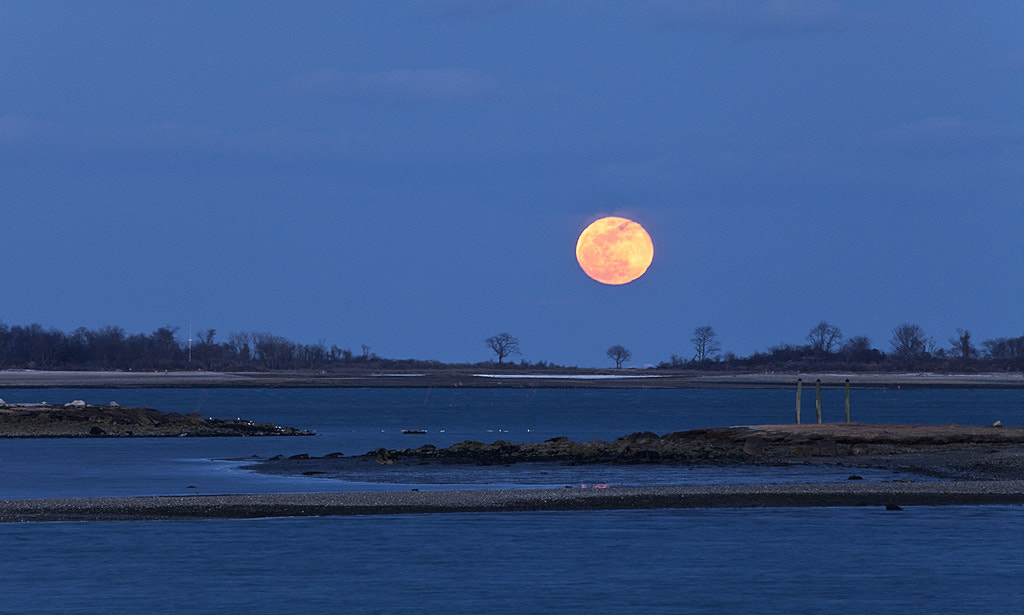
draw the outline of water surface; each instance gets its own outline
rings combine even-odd
[[[300,613],[304,614],[422,612],[465,613],[785,613],[1018,614],[1024,611],[1024,564],[1016,537],[1024,526],[1022,507],[914,507],[897,513],[861,508],[494,513],[248,520],[14,524],[0,525],[0,540],[5,545],[1,613]]]
[[[312,429],[319,434],[314,437],[0,440],[0,498],[293,492],[354,490],[556,486],[587,483],[630,484],[683,484],[743,482],[810,482],[845,479],[850,472],[841,468],[744,468],[628,467],[554,468],[543,474],[530,468],[488,469],[464,468],[444,473],[428,467],[396,477],[393,473],[357,474],[344,481],[299,477],[272,477],[239,470],[240,463],[219,460],[305,453],[318,456],[333,452],[356,455],[381,447],[406,448],[428,443],[444,447],[464,440],[530,442],[565,435],[574,440],[609,439],[644,429],[661,434],[698,427],[792,422],[795,392],[777,389],[615,389],[4,389],[2,395],[8,402],[66,402],[77,398],[102,405],[111,401],[184,413],[196,411],[219,418],[241,417]],[[988,424],[999,418],[1006,426],[1024,423],[1024,390],[854,390],[853,417],[857,421],[879,423]],[[825,389],[823,397],[824,421],[843,421],[843,392]],[[892,480],[892,474],[857,470],[866,480]],[[425,435],[401,434],[407,427],[427,430]],[[813,396],[804,396],[804,415],[813,408]]]

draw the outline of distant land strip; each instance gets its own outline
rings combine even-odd
[[[65,499],[0,500],[0,522],[117,521],[214,519],[446,513],[655,509],[807,507],[885,507],[892,510],[905,506],[983,505],[1024,505],[1024,480],[1007,481],[965,481],[961,482],[728,485],[706,486],[575,488],[532,490],[399,491],[382,492],[197,496]]]
[[[72,387],[85,388],[447,388],[658,388],[670,389],[691,388],[791,388],[799,377],[807,385],[813,385],[818,378],[826,388],[844,386],[847,378],[853,388],[981,388],[1024,389],[1024,372],[1006,372],[970,374],[922,373],[849,373],[837,372],[815,373],[736,373],[692,372],[668,373],[661,371],[653,377],[643,370],[581,370],[569,373],[548,372],[524,373],[516,371],[511,373],[450,370],[378,373],[363,371],[320,373],[310,372],[229,372],[181,371],[159,372],[4,370],[0,372],[0,388]]]

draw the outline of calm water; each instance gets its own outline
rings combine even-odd
[[[790,612],[1015,613],[1024,612],[1024,562],[1017,539],[1024,527],[1022,507],[912,507],[900,512],[855,508],[462,514],[172,522],[0,524],[0,613],[381,613],[413,609],[457,613],[653,613]],[[42,389],[0,391],[7,401],[108,401],[223,417],[244,417],[311,428],[322,434],[312,438],[212,438],[45,440],[0,440],[0,498],[56,496],[427,488],[508,484],[519,486],[608,479],[602,476],[506,469],[468,470],[453,480],[446,472],[403,477],[370,472],[344,481],[257,476],[222,458],[334,452],[360,453],[382,446],[446,445],[466,439],[528,441],[563,435],[579,440],[607,439],[642,429],[661,433],[702,426],[791,421],[793,392],[772,390],[614,391],[530,390],[98,390]],[[854,418],[865,423],[1024,423],[1024,391],[894,390],[854,392]],[[623,483],[833,481],[837,476],[762,469],[636,468],[612,477]],[[825,420],[842,419],[842,392],[825,391]],[[891,475],[857,470],[869,480],[891,480]],[[427,436],[402,435],[401,428],[427,428]]]
[[[657,510],[572,513],[511,513],[234,521],[17,524],[0,525],[0,540],[4,546],[0,609],[4,613],[300,613],[305,614],[423,612],[456,613],[806,613],[995,614],[1024,612],[1024,565],[1017,540],[1024,525],[1024,509],[1017,507],[917,507],[894,513],[878,509]]]
[[[843,469],[644,468],[466,468],[439,473],[432,468],[408,469],[403,473],[387,472],[372,464],[372,473],[355,473],[345,482],[305,477],[270,477],[239,470],[240,463],[214,460],[330,453],[360,454],[379,447],[406,448],[428,443],[443,447],[464,440],[529,442],[564,435],[576,440],[610,439],[642,429],[663,433],[698,427],[744,424],[783,423],[793,421],[794,391],[746,389],[740,390],[366,389],[6,389],[0,396],[10,402],[63,402],[82,398],[91,403],[151,406],[163,410],[276,422],[315,430],[320,435],[306,438],[197,438],[0,440],[0,498],[316,491],[549,486],[582,483],[637,484],[679,484],[771,481],[794,482],[845,479]],[[1008,425],[1024,424],[1024,390],[867,390],[853,392],[853,419],[861,422],[989,424],[998,418]],[[843,392],[826,389],[823,401],[825,421],[843,420]],[[866,480],[890,480],[890,473],[857,470]],[[403,428],[426,429],[427,435],[402,435]],[[813,406],[813,392],[804,399],[805,415]]]

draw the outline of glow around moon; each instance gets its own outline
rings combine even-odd
[[[631,282],[644,274],[653,260],[653,244],[649,235],[641,225],[629,219],[618,217],[604,217],[590,224],[580,235],[576,247],[576,257],[580,266],[589,277],[604,284],[613,285],[621,285]]]

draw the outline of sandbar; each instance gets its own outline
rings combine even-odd
[[[1024,480],[901,483],[844,483],[785,485],[777,484],[651,487],[611,487],[604,489],[483,490],[281,494],[67,499],[0,500],[0,522],[185,520],[411,514],[418,513],[455,513],[648,509],[803,507],[884,507],[962,505],[1024,505]]]

